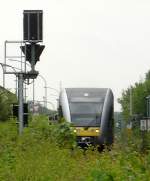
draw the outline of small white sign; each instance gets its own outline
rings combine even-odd
[[[140,129],[143,131],[147,130],[147,120],[140,120]]]

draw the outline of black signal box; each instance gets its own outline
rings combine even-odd
[[[12,108],[13,114],[14,117],[18,117],[18,104],[14,103]]]
[[[29,115],[28,110],[28,104],[26,103],[24,103],[23,108],[23,123],[24,127],[28,126],[28,113]],[[16,103],[14,103],[12,108],[13,114],[13,116],[17,118],[18,120],[19,114],[18,116],[19,109],[19,105]]]
[[[42,42],[43,40],[43,11],[41,10],[24,10],[23,14],[24,14],[23,22],[23,26],[24,34],[23,32],[24,39],[25,41],[32,42]]]

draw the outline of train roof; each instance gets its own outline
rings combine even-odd
[[[80,98],[82,97],[93,98],[97,98],[95,97],[99,98],[99,97],[103,98],[105,97],[108,90],[108,88],[65,88],[67,95],[68,98],[72,98],[75,97],[73,98],[80,97]]]

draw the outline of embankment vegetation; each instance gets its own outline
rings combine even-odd
[[[0,123],[0,180],[5,181],[52,181],[50,180],[67,181],[73,180],[80,181],[124,181],[129,180],[142,181],[148,181],[150,177],[150,154],[149,149],[144,153],[140,151],[141,140],[137,138],[133,135],[117,137],[118,140],[114,143],[111,151],[105,150],[100,153],[92,148],[89,148],[86,152],[76,146],[75,136],[71,128],[67,123],[63,122],[59,124],[50,124],[46,117],[34,117],[30,122],[29,127],[25,128],[22,136],[18,136],[15,120],[10,120],[7,122]]]
[[[16,95],[12,93],[6,89],[4,89],[4,88],[0,86],[0,122],[3,121],[9,120],[7,119],[12,115],[11,111],[12,113],[12,104],[17,102],[17,100]]]

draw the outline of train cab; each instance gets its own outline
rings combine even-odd
[[[59,113],[60,117],[64,117],[66,121],[72,123],[73,129],[77,136],[77,141],[78,145],[101,145],[105,144],[109,145],[113,143],[113,94],[111,90],[112,89],[104,88],[66,88],[61,91],[59,99]]]

